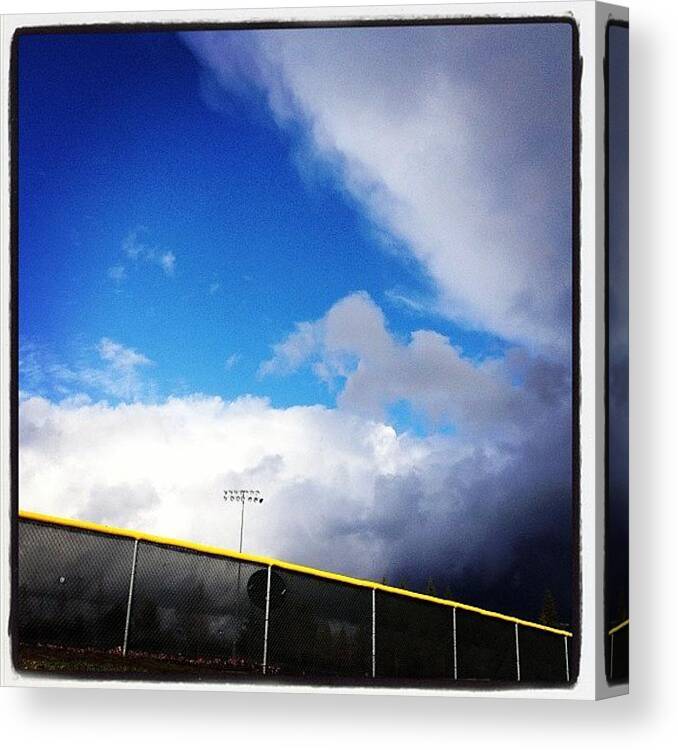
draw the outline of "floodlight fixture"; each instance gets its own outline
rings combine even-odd
[[[257,504],[263,503],[264,499],[263,494],[257,489],[223,489],[223,497],[224,501],[241,503],[241,518],[240,531],[239,552],[242,553],[244,520],[244,507],[246,502]]]

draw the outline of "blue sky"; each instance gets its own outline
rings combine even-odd
[[[516,606],[532,614],[548,585],[569,608],[571,524],[571,26],[550,24],[21,36],[19,61],[20,479],[25,507],[218,544],[235,537],[237,519],[216,506],[224,487],[257,486],[267,497],[266,512],[248,527],[246,549],[361,576],[426,581],[429,577],[484,606]]]
[[[230,95],[219,112],[207,106],[201,93],[202,67],[175,33],[122,35],[38,36],[21,38],[20,204],[21,208],[20,339],[46,350],[45,356],[65,362],[97,360],[96,344],[103,335],[143,353],[154,363],[147,371],[158,382],[158,396],[199,391],[233,398],[243,393],[269,396],[274,406],[334,402],[334,394],[305,369],[281,379],[256,377],[259,365],[298,321],[320,318],[336,299],[362,289],[387,311],[390,329],[405,338],[413,328],[430,327],[453,337],[469,356],[484,357],[503,352],[504,340],[490,332],[467,330],[442,317],[409,307],[399,299],[427,299],[432,291],[426,272],[398,248],[398,242],[378,232],[334,178],[331,168],[318,167],[313,175],[302,174],[295,162],[297,134],[280,130],[262,110],[261,99]],[[175,256],[173,268],[164,270],[159,260],[145,259],[146,254]],[[131,259],[125,249],[131,241],[143,246],[140,259]],[[58,396],[47,381],[46,394]]]

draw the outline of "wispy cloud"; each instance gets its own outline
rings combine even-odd
[[[153,380],[142,372],[153,364],[149,358],[134,349],[105,337],[99,340],[94,350],[83,350],[75,363],[56,362],[50,353],[29,343],[22,344],[22,354],[20,358],[20,371],[23,390],[30,394],[56,393],[63,399],[97,399],[102,397],[129,402],[155,399],[157,389]],[[96,353],[96,359],[92,361],[92,353]]]
[[[172,251],[159,248],[150,243],[145,238],[148,233],[147,229],[143,227],[138,227],[127,234],[122,243],[122,250],[127,259],[133,263],[142,263],[154,265],[161,269],[165,275],[170,276],[174,274],[176,266],[176,254]],[[126,278],[127,270],[124,264],[116,264],[108,269],[108,276],[115,282],[121,282]]]
[[[417,298],[412,295],[393,289],[387,289],[384,296],[393,304],[400,307],[421,315],[426,314],[430,314],[432,310],[432,306]]]
[[[175,267],[176,258],[173,252],[169,251],[160,255],[159,261],[160,265],[164,271],[167,275],[171,275],[174,273]]]
[[[132,370],[139,366],[151,364],[150,360],[144,355],[139,353],[133,349],[124,347],[123,345],[108,338],[102,338],[99,343],[97,349],[101,359],[111,363],[112,367],[120,371]]]
[[[110,267],[107,272],[109,278],[116,282],[120,282],[124,280],[126,276],[125,265],[119,264]]]
[[[226,359],[225,364],[225,370],[231,370],[241,361],[242,357],[239,353],[233,353]]]

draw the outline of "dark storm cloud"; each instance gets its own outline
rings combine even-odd
[[[375,502],[371,512],[358,519],[345,521],[327,531],[338,538],[354,535],[380,539],[386,552],[381,574],[394,584],[403,581],[421,589],[432,578],[440,595],[449,587],[452,596],[462,601],[518,611],[525,616],[535,617],[547,587],[555,594],[562,617],[570,617],[571,563],[569,553],[571,541],[571,481],[569,431],[563,427],[566,409],[552,407],[544,411],[542,424],[525,442],[505,448],[498,461],[494,448],[480,448],[451,466],[444,463],[403,477],[378,477],[375,488]]]

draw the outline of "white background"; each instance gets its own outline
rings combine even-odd
[[[671,746],[678,740],[678,705],[674,691],[678,676],[677,565],[676,555],[678,447],[674,431],[678,416],[675,381],[678,373],[675,354],[678,337],[678,245],[675,240],[678,199],[675,176],[678,129],[678,4],[669,0],[625,0],[631,12],[631,392],[632,592],[631,695],[600,703],[512,700],[205,692],[27,689],[5,689],[0,692],[0,731],[6,747],[28,748],[38,743],[49,743],[50,750],[94,745],[97,749],[161,745],[168,750],[204,744],[253,748],[361,748],[450,746],[520,748],[649,748]],[[250,7],[266,6],[266,0],[202,1],[189,6],[186,0],[146,0],[140,4],[113,0],[4,0],[3,13]],[[303,4],[303,0],[270,0],[268,6],[293,7]],[[357,1],[330,2],[316,0],[310,5],[358,5]]]

